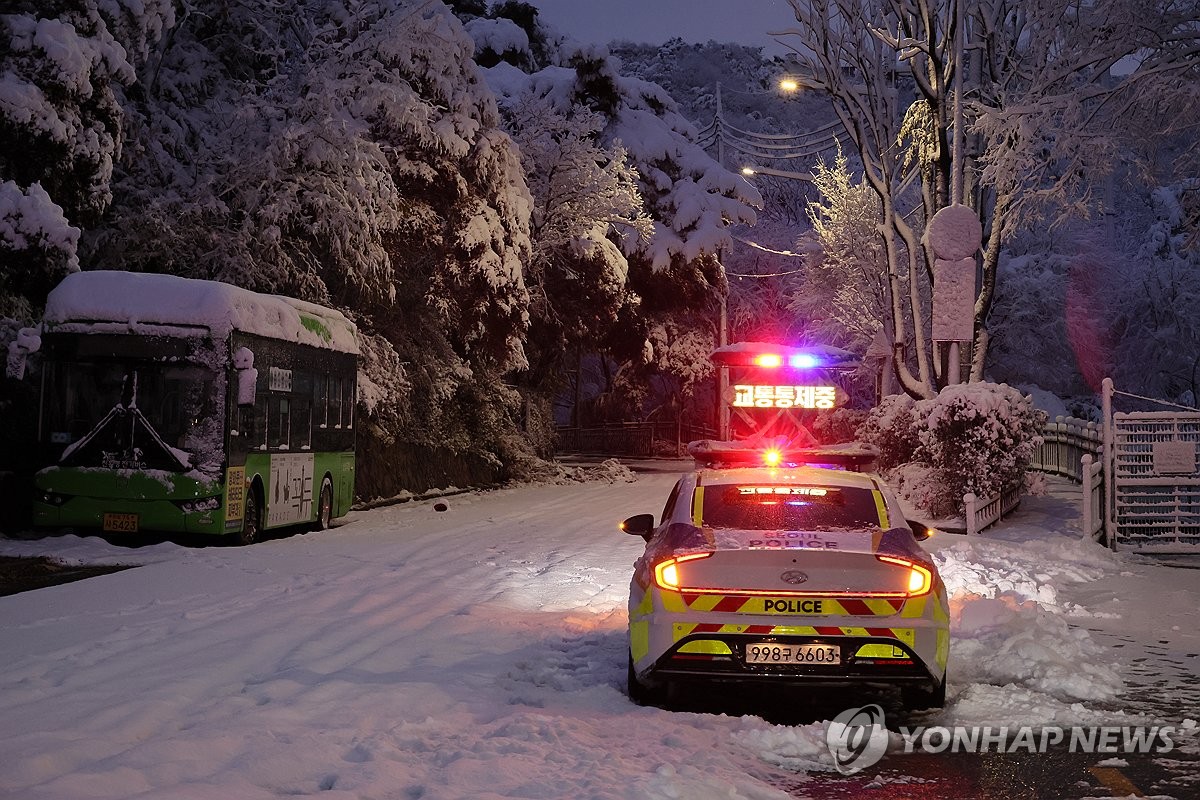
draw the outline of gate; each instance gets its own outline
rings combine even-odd
[[[1200,440],[1200,411],[1115,390],[1111,379],[1105,379],[1103,396],[1105,453],[1104,466],[1106,484],[1111,487],[1106,526],[1112,546],[1149,552],[1200,552],[1200,470],[1197,463],[1197,444]],[[1146,400],[1175,409],[1170,411],[1115,412],[1112,407],[1114,395]]]

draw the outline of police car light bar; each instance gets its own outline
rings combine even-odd
[[[742,467],[794,467],[803,465],[859,472],[874,471],[879,455],[878,449],[869,445],[856,444],[794,449],[757,445],[747,442],[725,442],[710,440],[697,440],[689,443],[688,448],[698,467],[714,469]]]
[[[859,365],[859,358],[849,351],[825,345],[817,345],[800,348],[785,345],[757,342],[740,342],[721,347],[714,351],[711,358],[714,364],[719,366],[752,367],[767,369],[777,369],[784,368],[802,370],[821,368],[828,369],[853,369]]]

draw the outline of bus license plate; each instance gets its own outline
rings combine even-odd
[[[839,646],[810,644],[789,645],[774,643],[759,643],[746,645],[746,662],[757,664],[783,664],[796,665],[819,664],[836,664],[840,662],[840,650]]]
[[[110,532],[133,533],[138,532],[138,524],[139,520],[137,514],[105,513],[103,517],[103,531]]]

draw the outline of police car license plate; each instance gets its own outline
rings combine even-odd
[[[138,527],[139,519],[137,514],[105,513],[103,517],[103,530],[107,532],[111,532],[134,533],[138,531]]]
[[[746,662],[757,664],[836,664],[840,662],[840,650],[839,646],[810,644],[790,645],[774,643],[758,643],[746,645]]]

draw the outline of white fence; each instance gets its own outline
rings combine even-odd
[[[1082,475],[1082,520],[1081,524],[1083,537],[1098,540],[1104,535],[1105,519],[1103,461],[1094,459],[1090,453],[1081,457]]]
[[[1023,487],[1015,487],[990,498],[981,499],[970,493],[964,495],[965,516],[968,535],[977,535],[1012,511],[1019,505],[1020,497]]]
[[[1082,484],[1081,504],[1083,536],[1096,540],[1103,535],[1105,518],[1103,467],[1102,459],[1103,429],[1100,424],[1079,419],[1060,416],[1047,423],[1043,432],[1043,442],[1035,452],[1030,469],[1069,478]],[[1018,507],[1022,487],[1015,487],[990,498],[979,498],[969,493],[963,497],[968,536],[978,534]]]
[[[1081,484],[1084,479],[1082,460],[1085,455],[1091,455],[1094,462],[1099,460],[1103,442],[1103,426],[1097,423],[1069,417],[1058,416],[1055,421],[1046,423],[1043,433],[1043,442],[1034,455],[1030,469],[1073,479]]]

